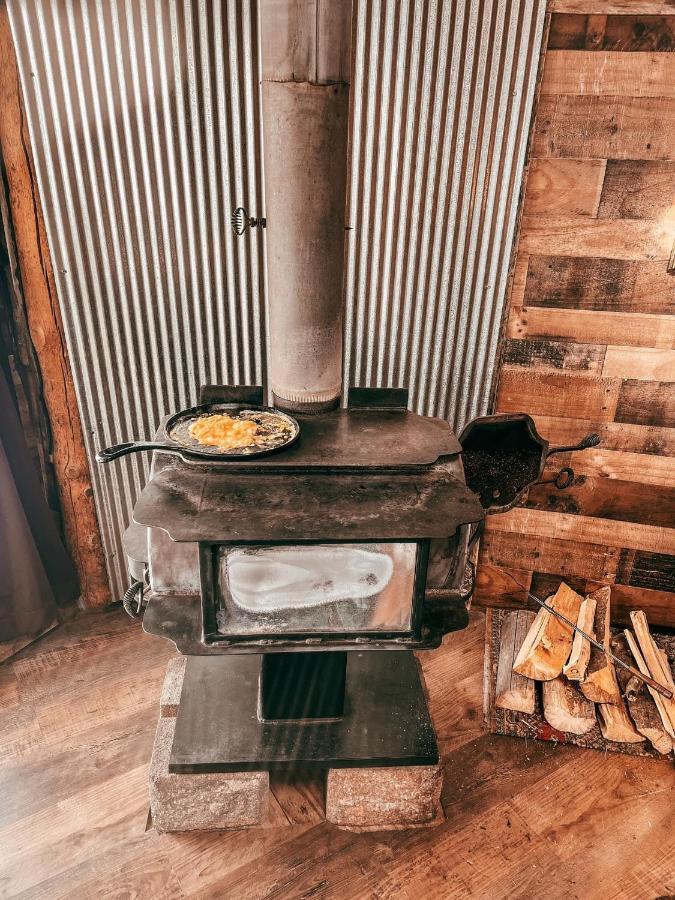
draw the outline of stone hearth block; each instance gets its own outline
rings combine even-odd
[[[171,659],[168,664],[160,698],[160,717],[177,717],[187,659],[185,656],[179,656]]]
[[[176,724],[175,717],[160,717],[158,724],[150,767],[149,781],[150,803],[154,827],[160,832],[213,830],[261,825],[267,816],[269,789],[269,775],[265,772],[185,774],[170,773],[168,767]]]
[[[326,796],[326,819],[336,825],[349,828],[372,829],[406,828],[437,824],[444,820],[440,799],[442,784],[442,769],[438,766],[398,766],[384,767],[329,769]]]

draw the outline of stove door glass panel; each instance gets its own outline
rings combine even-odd
[[[365,631],[410,633],[418,544],[410,543],[366,543],[284,546],[220,547],[217,565],[218,631],[229,634],[308,633],[357,633]]]

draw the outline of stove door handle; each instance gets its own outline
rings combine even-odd
[[[158,442],[146,441],[136,441],[119,444],[100,450],[96,454],[96,461],[100,463],[106,463],[128,454],[143,451],[153,451],[157,450],[176,454],[180,452],[180,448],[172,444],[166,444]]]

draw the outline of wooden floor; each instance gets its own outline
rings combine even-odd
[[[148,636],[120,610],[78,617],[0,667],[0,897],[230,898],[437,898],[441,897],[530,898],[654,898],[675,894],[674,773],[668,762],[644,760],[481,734],[483,618],[476,612],[469,630],[449,637],[443,649],[422,656],[446,765],[443,800],[448,822],[437,828],[403,832],[352,834],[323,823],[320,785],[274,784],[274,803],[267,828],[196,835],[157,835],[148,823],[147,770],[165,665],[172,652],[169,643]]]

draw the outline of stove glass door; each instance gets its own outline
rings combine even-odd
[[[414,542],[396,543],[374,542],[368,543],[313,544],[306,545],[222,546],[218,549],[216,565],[217,619],[219,632],[239,635],[331,632],[335,633],[390,632],[410,633],[419,545]]]

